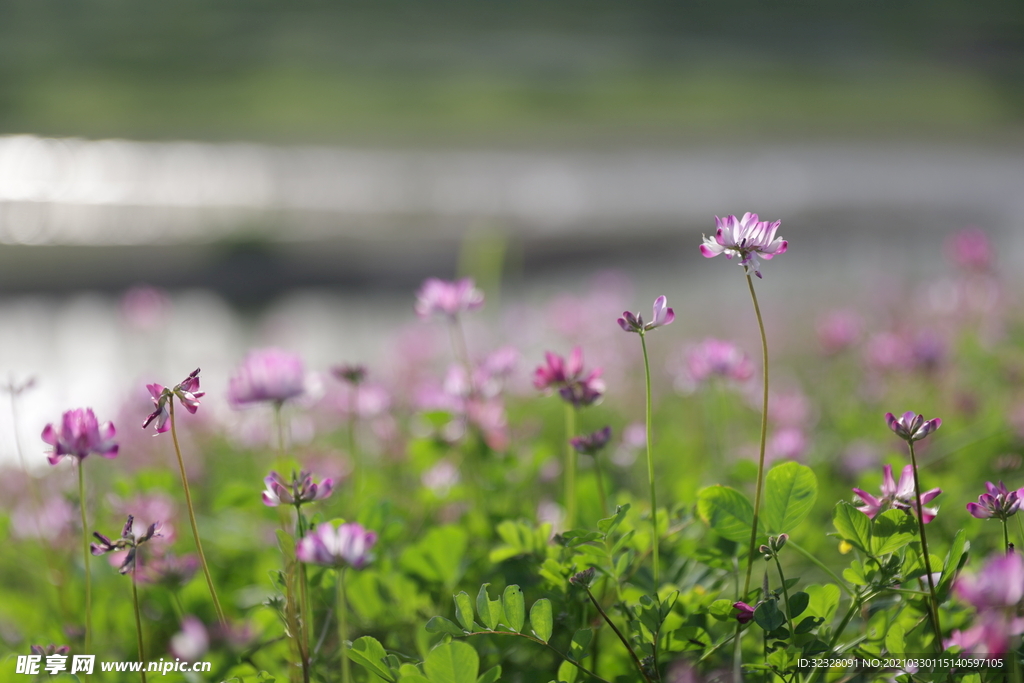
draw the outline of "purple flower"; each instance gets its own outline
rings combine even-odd
[[[714,237],[704,237],[704,243],[700,248],[702,255],[709,259],[724,253],[728,260],[739,255],[741,264],[747,271],[753,270],[758,278],[762,277],[759,268],[758,255],[767,260],[786,252],[789,242],[775,236],[781,222],[758,221],[758,215],[747,212],[741,220],[732,215],[727,216],[724,220],[716,216],[717,229]]]
[[[265,402],[282,403],[286,400],[301,395],[305,389],[305,374],[302,360],[298,355],[274,348],[251,351],[229,381],[228,400],[235,408],[250,403]]]
[[[601,451],[608,443],[612,434],[611,426],[607,426],[602,429],[594,432],[588,435],[574,437],[569,441],[577,452],[588,455],[594,455]]]
[[[654,303],[651,322],[645,324],[640,313],[634,314],[628,311],[624,312],[622,317],[617,320],[618,324],[624,331],[642,334],[653,329],[670,324],[675,318],[674,312],[672,308],[667,307],[667,298],[663,295],[657,298]]]
[[[210,644],[210,637],[206,628],[198,618],[192,615],[187,615],[182,619],[181,630],[172,636],[169,643],[169,650],[172,655],[185,661],[195,661],[199,659],[208,651]]]
[[[861,500],[855,503],[862,512],[872,519],[879,513],[889,509],[896,509],[907,510],[916,515],[916,508],[914,488],[913,466],[909,464],[904,467],[898,485],[893,481],[892,466],[887,464],[883,467],[884,475],[881,491],[882,495],[880,499],[873,496],[858,488],[852,490]],[[923,507],[942,492],[940,488],[935,488],[921,494],[920,500],[922,508],[922,521],[927,524],[937,515],[938,509]]]
[[[990,270],[993,262],[993,251],[987,234],[978,227],[970,227],[952,234],[945,241],[945,250],[947,258],[954,264],[965,269],[984,272]]]
[[[819,321],[816,327],[819,342],[825,354],[836,354],[852,346],[860,336],[863,325],[861,318],[857,313],[847,310],[837,310],[830,313]]]
[[[300,506],[305,503],[324,499],[330,496],[333,491],[333,480],[329,478],[319,483],[314,482],[309,472],[301,471],[297,476],[293,471],[291,481],[287,482],[276,471],[272,471],[264,480],[267,488],[262,494],[264,505],[275,507],[281,504]]]
[[[417,301],[414,309],[417,315],[422,318],[427,318],[435,314],[439,314],[454,318],[460,313],[476,310],[483,306],[484,298],[483,292],[476,288],[471,278],[464,278],[457,281],[446,281],[436,278],[428,278],[416,293]]]
[[[755,608],[744,602],[738,601],[733,604],[733,606],[737,611],[735,617],[739,623],[744,624],[748,623],[754,619]]]
[[[973,517],[980,519],[994,518],[1005,520],[1017,513],[1021,504],[1020,496],[1024,493],[1024,489],[1009,491],[1001,480],[997,486],[988,481],[986,485],[987,493],[980,496],[978,502],[967,503],[967,509]]]
[[[955,631],[945,645],[957,645],[967,652],[978,654],[1003,654],[1007,652],[1011,637],[1024,633],[1024,620],[1016,615],[1024,592],[1024,561],[1018,553],[994,553],[976,576],[960,576],[954,584],[954,592],[962,599],[974,606],[978,612],[976,623],[966,631]]]
[[[35,655],[45,657],[56,655],[67,656],[70,651],[70,647],[66,645],[58,646],[54,644],[50,644],[45,646],[39,645],[32,645],[29,650]]]
[[[183,586],[191,580],[199,568],[199,561],[197,555],[187,554],[179,557],[170,552],[152,558],[139,565],[139,580],[146,583],[161,584],[173,589]]]
[[[962,652],[974,654],[983,657],[997,656],[1007,654],[1010,648],[1011,639],[1024,632],[1024,619],[1000,613],[988,612],[980,614],[974,625],[965,631],[959,629],[953,632],[950,638],[943,642],[946,648],[954,646],[960,647]]]
[[[922,415],[908,411],[898,418],[891,413],[887,413],[885,417],[887,424],[892,431],[909,443],[923,439],[940,427],[942,419],[936,418],[926,421]]]
[[[673,360],[670,369],[676,376],[675,386],[680,392],[689,393],[694,391],[702,384],[716,377],[741,382],[748,380],[754,375],[755,368],[748,355],[734,343],[713,338],[708,338],[698,344],[685,349],[678,360]]]
[[[53,447],[53,451],[48,457],[50,464],[55,465],[65,457],[74,457],[81,461],[91,453],[96,453],[105,458],[115,458],[120,447],[113,441],[116,431],[111,421],[100,425],[91,408],[82,408],[64,412],[59,430],[52,424],[47,424],[41,435],[43,441]]]
[[[128,549],[129,551],[119,569],[119,573],[124,574],[131,572],[135,567],[135,561],[138,547],[159,535],[160,522],[153,522],[142,535],[136,535],[133,531],[134,517],[128,514],[127,520],[122,530],[121,537],[114,541],[98,532],[93,534],[99,542],[90,544],[91,555],[97,556],[116,551]]]
[[[605,388],[604,383],[600,378],[602,370],[597,368],[584,375],[582,349],[577,345],[572,351],[567,362],[562,356],[549,352],[545,353],[546,364],[536,367],[533,383],[537,389],[556,389],[564,400],[578,407],[590,405],[602,396]]]
[[[372,558],[370,553],[377,540],[377,534],[366,529],[357,523],[342,524],[336,528],[331,523],[321,523],[315,530],[300,541],[296,549],[296,557],[303,562],[338,567],[349,566],[355,569],[362,569]]]
[[[190,414],[195,414],[200,404],[198,399],[205,396],[205,392],[199,392],[200,383],[199,378],[200,368],[197,368],[180,383],[171,389],[155,383],[146,385],[148,390],[155,405],[155,409],[147,418],[142,425],[143,429],[147,428],[152,422],[156,421],[156,433],[164,433],[170,429],[169,419],[170,415],[169,404],[175,396]]]

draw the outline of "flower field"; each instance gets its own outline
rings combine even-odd
[[[69,406],[39,433],[15,433],[20,459],[4,470],[0,517],[5,539],[0,558],[0,680],[135,680],[441,683],[688,683],[747,680],[804,683],[851,681],[1022,681],[1024,520],[1019,512],[1024,483],[1024,323],[987,235],[974,227],[946,237],[944,262],[925,280],[883,302],[807,298],[785,302],[815,321],[790,335],[803,344],[779,345],[760,287],[795,258],[779,223],[747,214],[721,218],[699,247],[707,271],[726,269],[750,304],[727,314],[750,332],[739,340],[713,337],[691,316],[676,315],[669,298],[634,300],[621,276],[598,277],[584,294],[559,294],[536,316],[514,301],[502,326],[479,322],[496,303],[470,279],[427,279],[408,299],[412,333],[380,340],[389,362],[375,366],[351,357],[317,368],[288,348],[254,348],[233,367],[225,396],[206,392],[202,368],[189,367],[137,386],[118,415],[97,414],[90,406]],[[246,427],[231,429],[209,416],[211,403],[230,405]],[[6,388],[15,417],[32,381],[12,380]],[[102,671],[99,662],[142,662],[141,670]],[[75,656],[95,655],[95,669],[86,672]]]

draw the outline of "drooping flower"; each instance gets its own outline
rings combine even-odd
[[[135,561],[138,547],[159,535],[160,523],[156,522],[150,525],[144,533],[137,535],[133,532],[134,517],[128,514],[127,520],[122,530],[120,538],[114,541],[99,532],[92,533],[99,542],[95,542],[90,545],[91,554],[96,556],[119,550],[129,549],[129,551],[119,569],[119,573],[123,575],[132,572],[135,566]]]
[[[302,471],[296,475],[293,471],[291,482],[286,482],[282,476],[275,471],[271,471],[264,481],[267,488],[262,495],[264,504],[271,507],[275,507],[283,504],[299,506],[306,503],[324,499],[330,496],[333,491],[333,480],[329,478],[318,483],[314,482],[311,473]]]
[[[656,328],[670,324],[674,320],[675,316],[673,309],[667,306],[667,298],[663,295],[657,298],[654,303],[651,321],[645,324],[640,313],[634,314],[626,310],[617,321],[620,327],[625,331],[643,334]]]
[[[602,429],[594,432],[588,435],[574,437],[569,441],[578,453],[589,455],[593,455],[600,452],[608,443],[612,434],[611,426],[607,426]]]
[[[889,509],[901,509],[916,514],[916,505],[915,500],[913,466],[909,464],[903,468],[898,485],[894,480],[892,472],[892,466],[887,464],[883,467],[884,475],[881,491],[882,497],[878,498],[856,487],[852,491],[861,499],[854,504],[872,520],[877,514]],[[935,488],[921,494],[920,501],[922,506],[922,521],[927,525],[937,514],[939,508],[931,508],[923,507],[943,491],[939,488]]]
[[[980,496],[978,502],[971,502],[966,505],[967,509],[973,517],[980,519],[995,518],[1005,520],[1017,513],[1022,502],[1020,497],[1024,494],[1024,489],[1009,491],[1001,480],[998,485],[986,482],[987,493]]]
[[[723,219],[716,216],[716,234],[712,237],[705,237],[700,249],[703,256],[711,258],[724,253],[728,260],[739,255],[741,264],[747,271],[751,270],[761,279],[758,255],[767,260],[786,252],[789,243],[780,237],[776,239],[776,233],[782,221],[758,221],[758,215],[748,212],[740,220],[732,214]]]
[[[315,530],[300,541],[296,549],[296,556],[301,562],[338,567],[348,566],[356,569],[361,569],[372,560],[371,551],[377,540],[377,534],[366,529],[360,524],[354,522],[339,525],[336,529],[331,523],[324,523],[317,526]]]
[[[228,394],[229,403],[236,407],[252,403],[265,402],[281,403],[304,393],[306,379],[302,360],[298,355],[276,348],[269,348],[251,351],[246,357],[229,381]]]
[[[484,296],[482,291],[476,288],[471,278],[465,278],[455,281],[447,281],[436,278],[428,278],[416,293],[417,301],[414,309],[417,315],[422,318],[427,318],[435,314],[443,315],[453,319],[460,313],[479,309],[484,304]]]
[[[891,413],[887,413],[885,417],[887,425],[898,436],[909,443],[923,439],[936,430],[941,426],[941,418],[935,418],[927,421],[922,415],[909,411],[897,418]]]
[[[605,388],[604,383],[600,378],[602,373],[601,368],[596,368],[589,373],[584,374],[582,348],[576,345],[570,354],[568,360],[557,354],[550,352],[545,353],[545,364],[536,368],[533,381],[535,388],[543,390],[555,388],[564,400],[578,407],[590,405],[602,396]]]
[[[120,447],[113,441],[116,431],[111,422],[100,424],[91,408],[81,408],[67,411],[63,414],[59,429],[52,424],[47,424],[41,435],[43,441],[53,447],[53,452],[47,457],[50,464],[55,465],[65,457],[74,457],[81,461],[91,453],[95,453],[105,458],[115,458]]]
[[[200,404],[198,399],[204,396],[206,392],[199,392],[200,383],[199,378],[200,368],[199,367],[184,379],[181,383],[170,389],[156,383],[146,385],[156,409],[149,415],[142,425],[143,429],[147,428],[152,422],[156,421],[156,433],[164,433],[170,429],[169,419],[170,415],[169,404],[176,396],[190,414],[195,414]]]
[[[737,611],[735,618],[740,624],[744,624],[748,623],[754,619],[755,608],[744,602],[738,601],[733,604],[733,606]]]

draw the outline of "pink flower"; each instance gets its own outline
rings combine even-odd
[[[702,384],[715,377],[743,382],[753,377],[755,368],[748,355],[736,345],[731,342],[708,338],[702,342],[683,350],[681,359],[673,361],[671,369],[676,376],[675,387],[686,394],[694,391]]]
[[[738,601],[733,604],[733,606],[737,611],[735,617],[739,623],[744,624],[748,623],[754,619],[755,608],[744,602]]]
[[[67,456],[78,458],[80,462],[91,453],[96,453],[105,458],[115,458],[120,447],[113,441],[116,431],[111,421],[100,425],[91,408],[82,408],[64,412],[59,430],[52,424],[47,424],[41,435],[43,441],[53,447],[53,451],[48,457],[49,464],[54,465]]]
[[[670,324],[675,318],[674,312],[672,308],[667,307],[667,298],[663,295],[657,298],[654,303],[651,321],[645,324],[640,313],[634,314],[628,311],[624,312],[622,317],[617,320],[620,327],[625,331],[643,334],[656,328]]]
[[[594,432],[588,435],[573,437],[570,442],[574,449],[581,454],[594,455],[601,451],[610,441],[612,433],[610,426],[607,426],[602,429]]]
[[[134,519],[132,515],[128,515],[127,520],[122,530],[121,537],[115,541],[95,531],[92,535],[99,541],[91,544],[90,549],[92,555],[97,556],[108,553],[127,549],[128,552],[118,570],[122,575],[130,573],[134,570],[138,547],[154,538],[159,536],[160,522],[155,522],[148,527],[146,531],[141,534],[134,533],[133,529]]]
[[[1015,609],[1024,596],[1024,561],[1017,552],[998,552],[989,557],[981,571],[973,576],[960,576],[954,584],[954,591],[962,599],[970,603],[978,610],[1005,609]]]
[[[785,427],[775,432],[767,445],[766,462],[773,462],[781,459],[794,460],[801,460],[808,449],[808,441],[804,431],[797,427]]]
[[[986,612],[979,615],[975,624],[965,631],[959,629],[953,632],[950,638],[943,642],[945,647],[955,646],[960,647],[962,652],[969,653],[984,657],[1004,655],[1009,651],[1011,638],[1024,633],[1024,619],[1000,613]]]
[[[228,396],[229,403],[236,407],[251,403],[264,402],[282,403],[303,393],[305,389],[305,374],[302,360],[298,355],[274,348],[251,351],[229,381]]]
[[[157,383],[146,385],[148,390],[155,405],[155,410],[147,417],[142,426],[145,430],[155,419],[157,433],[163,433],[170,429],[168,421],[170,416],[169,403],[175,396],[190,414],[195,414],[200,404],[198,399],[204,396],[206,392],[198,392],[200,385],[199,377],[200,369],[198,368],[172,389],[168,389]]]
[[[417,300],[414,310],[419,317],[427,318],[435,314],[445,315],[452,319],[460,313],[476,310],[483,306],[484,296],[480,290],[476,288],[471,278],[464,278],[457,281],[446,281],[436,278],[427,278],[416,294]]]
[[[994,518],[1005,520],[1017,513],[1021,504],[1020,496],[1024,493],[1024,489],[1009,491],[1001,480],[998,485],[986,482],[987,493],[980,496],[978,502],[968,503],[966,507],[972,516],[979,519]]]
[[[169,643],[170,653],[177,658],[188,661],[197,661],[208,651],[210,644],[210,637],[208,631],[200,620],[192,615],[187,615],[182,619],[181,630],[172,636]]]
[[[941,426],[941,418],[936,418],[926,421],[922,415],[909,411],[898,418],[891,413],[887,413],[885,417],[887,425],[898,436],[909,443],[923,439],[936,430]]]
[[[299,506],[305,503],[325,499],[333,493],[333,480],[329,478],[319,483],[314,482],[312,476],[309,472],[303,471],[296,475],[293,471],[291,482],[286,482],[282,476],[272,470],[264,480],[266,488],[262,495],[264,504],[271,507],[275,507],[283,504]]]
[[[537,367],[534,373],[534,386],[538,389],[556,389],[564,400],[578,407],[590,405],[602,396],[605,388],[604,382],[600,378],[602,370],[597,368],[584,375],[582,348],[576,345],[570,354],[568,361],[561,356],[550,352],[545,353],[545,364]]]
[[[354,522],[339,525],[336,529],[331,523],[323,523],[317,526],[315,530],[300,541],[296,549],[296,557],[303,562],[338,567],[349,566],[355,569],[361,569],[372,559],[371,551],[377,540],[377,533],[367,530],[359,524]]]
[[[727,216],[724,220],[716,216],[717,229],[714,237],[704,237],[704,243],[700,248],[702,255],[709,259],[724,253],[727,259],[739,256],[741,265],[748,271],[752,269],[758,278],[762,277],[759,268],[758,255],[767,260],[786,252],[789,242],[775,236],[781,222],[758,221],[758,215],[747,212],[741,220],[732,215]]]
[[[862,327],[862,320],[856,313],[848,310],[838,310],[830,313],[818,322],[816,329],[819,342],[825,354],[834,354],[844,350],[855,344],[860,336]]]
[[[968,227],[949,236],[945,242],[945,250],[948,260],[954,264],[967,270],[986,271],[991,268],[993,260],[993,251],[987,234],[978,227]]]
[[[852,490],[861,500],[856,503],[859,509],[872,519],[879,513],[889,509],[896,509],[907,510],[916,515],[916,507],[914,489],[913,466],[909,464],[903,468],[898,485],[893,481],[892,466],[887,464],[883,467],[884,475],[881,491],[882,495],[880,499],[873,496],[858,488]],[[937,515],[938,509],[923,506],[943,492],[938,488],[934,488],[921,494],[920,500],[922,508],[922,521],[927,524]]]

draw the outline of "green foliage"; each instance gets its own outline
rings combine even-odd
[[[716,485],[704,489],[698,493],[697,511],[701,518],[711,529],[724,538],[738,542],[749,542],[753,520],[753,506],[746,496],[731,487]]]
[[[766,475],[764,496],[764,526],[767,533],[772,534],[791,533],[807,516],[813,507],[817,497],[818,488],[816,475],[809,467],[793,462],[788,462],[773,467]]]

